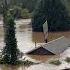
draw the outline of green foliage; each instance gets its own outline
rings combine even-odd
[[[15,28],[14,24],[15,26],[14,20],[11,14],[8,14],[6,18],[8,19],[6,19],[7,23],[6,26],[5,30],[6,28],[5,36],[5,40],[6,46],[5,46],[3,54],[4,54],[3,60],[7,63],[9,64],[13,64],[16,63],[17,57],[17,44],[15,36]],[[5,24],[5,23],[4,22],[4,24]]]
[[[4,38],[5,46],[3,50],[3,54],[2,52],[3,56],[3,59],[2,59],[5,63],[10,64],[15,64],[17,60],[17,42],[15,36],[15,24],[14,19],[12,14],[12,10],[9,11],[8,6],[6,0],[4,0],[3,7],[3,16],[4,20],[3,18],[4,26],[4,30],[5,38],[4,36],[5,40]]]
[[[16,6],[16,5],[11,9],[13,9],[13,13],[15,18],[21,18],[21,14],[22,8],[20,6]]]
[[[58,60],[53,60],[48,63],[55,65],[60,65],[62,63]]]
[[[48,24],[49,31],[57,31],[70,30],[70,23],[69,19],[70,19],[68,15],[68,11],[67,13],[65,6],[62,4],[61,0],[40,0],[38,3],[38,4],[34,12],[32,21],[33,31],[43,31],[42,27],[44,22],[47,20]]]
[[[29,66],[35,64],[37,64],[33,62],[28,60],[20,61],[21,60],[17,61],[17,65],[22,65]]]
[[[22,11],[21,9],[21,17],[25,19],[27,18],[31,18],[31,15],[27,9],[23,9]]]
[[[24,9],[19,6],[15,6],[12,8],[13,12],[14,18],[25,18],[23,19],[31,18],[31,14],[29,13],[28,9]]]
[[[70,17],[70,0],[61,0],[65,6],[68,11]]]
[[[17,7],[19,8],[17,9],[21,8],[22,10],[25,9],[26,9],[30,12],[28,13],[32,13],[35,8],[36,4],[38,0],[28,0],[30,1],[26,0],[7,0],[8,4],[8,8],[14,9],[12,8]],[[2,9],[2,5],[3,1],[4,0],[0,1],[0,14],[4,13],[3,12]]]
[[[68,63],[70,63],[70,57],[68,57],[64,60]]]
[[[23,8],[26,8],[30,11],[28,12],[32,12],[35,8],[36,4],[38,0],[28,0],[30,1],[26,0],[23,0],[22,5]]]

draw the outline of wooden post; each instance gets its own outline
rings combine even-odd
[[[35,49],[36,47],[36,41],[35,43]]]
[[[46,38],[45,41],[46,44],[48,42]]]

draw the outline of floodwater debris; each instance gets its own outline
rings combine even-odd
[[[23,60],[25,61],[20,60],[16,60],[18,61],[13,65],[20,65],[18,66],[22,65],[27,66],[38,64],[40,63],[36,63],[32,61],[28,60]],[[8,64],[1,59],[0,60],[0,64],[2,64],[3,66],[3,64],[7,65],[11,65],[12,64]]]
[[[61,61],[59,60],[52,60],[48,63],[59,66],[61,63]]]

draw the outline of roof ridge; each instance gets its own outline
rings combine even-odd
[[[46,45],[53,42],[63,38],[65,38],[65,36],[62,36],[58,38],[48,42],[44,45]]]

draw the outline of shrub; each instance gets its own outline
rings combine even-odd
[[[53,60],[49,62],[50,64],[59,65],[62,63],[58,60]]]
[[[28,10],[29,9],[24,9],[22,10],[21,11],[21,17],[25,19],[32,17],[31,16],[31,15]]]
[[[68,63],[70,63],[70,57],[68,57],[64,60]]]

